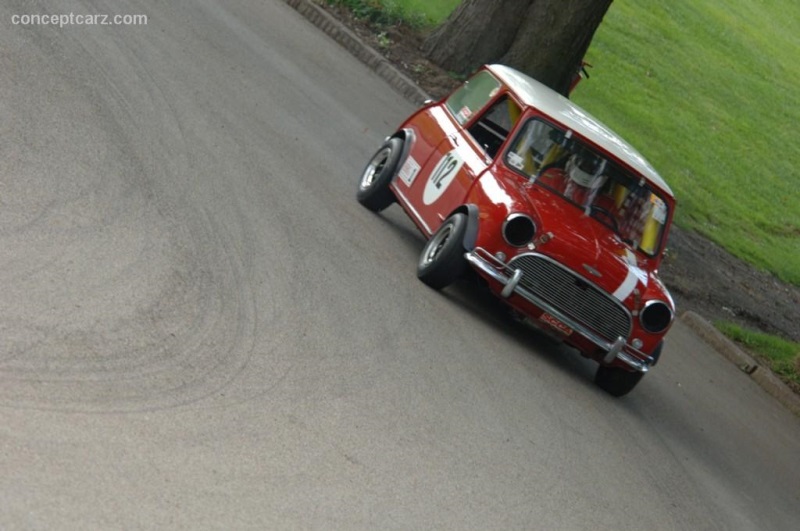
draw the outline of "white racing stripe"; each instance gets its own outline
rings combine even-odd
[[[626,250],[626,262],[628,266],[628,274],[621,284],[613,294],[614,297],[623,302],[633,291],[640,280],[646,288],[648,281],[647,273],[637,266],[635,256],[630,250]]]

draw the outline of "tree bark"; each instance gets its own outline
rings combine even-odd
[[[485,63],[501,62],[528,74],[562,94],[567,95],[572,81],[598,27],[613,0],[464,0],[445,22],[426,39],[423,50],[430,59],[447,70],[465,75]]]
[[[525,72],[561,94],[567,95],[573,78],[578,69],[596,31],[613,0],[534,0],[531,4],[523,25],[519,29],[513,42],[500,61]]]
[[[423,51],[429,59],[446,70],[460,74],[468,74],[484,64],[497,61],[507,52],[524,20],[525,14],[533,0],[463,0],[443,24],[434,30],[423,44]]]

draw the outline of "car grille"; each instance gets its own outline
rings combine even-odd
[[[629,312],[614,298],[558,263],[541,255],[533,254],[526,254],[515,257],[508,265],[513,269],[520,269],[523,273],[520,283],[521,287],[535,295],[566,315],[585,325],[609,341],[613,341],[620,337],[627,338],[631,329],[631,318]]]

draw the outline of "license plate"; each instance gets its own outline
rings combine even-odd
[[[568,336],[572,334],[573,330],[569,327],[551,315],[547,313],[543,313],[540,317],[540,321],[541,321],[565,336]]]

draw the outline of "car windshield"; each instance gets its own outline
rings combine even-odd
[[[651,257],[659,251],[668,215],[668,204],[648,185],[646,180],[602,156],[574,136],[571,131],[565,131],[539,119],[531,119],[524,125],[506,153],[505,160],[509,166],[523,173],[538,184],[551,190],[616,232],[622,240]]]

